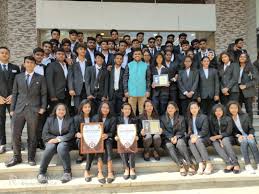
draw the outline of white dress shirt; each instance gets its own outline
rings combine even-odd
[[[25,76],[26,82],[30,85],[32,78],[32,77],[34,73],[34,72],[31,73],[25,72]],[[30,76],[28,77],[29,81],[28,82],[27,77],[28,73]]]
[[[240,119],[238,113],[237,116],[236,120],[234,119],[233,119],[235,123],[236,126],[243,136],[247,136],[247,135],[244,131],[241,124]]]
[[[196,124],[196,117],[193,117],[192,121],[193,129],[193,134],[198,135],[198,132]]]
[[[123,62],[121,66],[124,68],[127,66],[128,62],[128,54],[126,54],[128,53],[124,54],[123,58]]]
[[[90,118],[88,117],[86,118],[84,118],[84,122],[87,123],[91,122],[90,121]]]
[[[187,76],[189,79],[190,69],[190,68],[189,68],[187,69],[186,70]]]
[[[240,72],[238,82],[240,85],[242,76],[244,69],[244,67],[240,67]]]
[[[91,60],[93,65],[95,64],[95,60],[94,51],[92,51],[88,48],[87,48],[89,52]]]
[[[85,82],[84,75],[85,77],[85,72],[86,64],[85,66],[86,60],[85,58],[83,61],[78,60],[80,59],[78,58],[77,57],[76,62],[79,62],[82,75],[83,79],[83,82]]]
[[[67,67],[65,63],[64,64],[60,63],[59,63],[61,66],[63,70],[65,78],[67,79],[68,71]]]
[[[61,136],[62,132],[62,127],[63,119],[61,119],[58,117],[57,116],[59,130],[59,133]]]
[[[209,72],[208,68],[206,69],[207,68],[203,68],[203,69],[206,79],[208,79]]]
[[[43,76],[44,76],[44,67],[41,65],[37,64],[34,69],[34,73],[35,72]]]
[[[224,72],[225,70],[229,65],[230,67],[230,62],[226,63],[228,64],[224,64]]]
[[[119,88],[119,83],[120,75],[121,67],[117,68],[115,66],[114,71],[114,90],[118,90]]]

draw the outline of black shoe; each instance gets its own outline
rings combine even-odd
[[[129,173],[128,175],[123,175],[124,180],[126,180],[130,178],[130,177]]]
[[[116,178],[107,178],[107,183],[112,183],[115,179]]]
[[[6,147],[5,146],[1,146],[0,149],[0,154],[2,154],[6,152]]]
[[[144,152],[143,156],[145,161],[150,161],[150,156],[149,152]]]
[[[37,177],[37,179],[40,184],[44,184],[48,183],[48,179],[46,175],[44,174],[39,174]]]
[[[31,166],[36,166],[36,164],[35,160],[28,160],[28,164]]]
[[[234,168],[233,173],[235,174],[239,174],[240,172],[240,170],[235,170]]]
[[[62,184],[63,183],[66,183],[72,180],[72,176],[71,173],[64,173],[61,179]]]
[[[79,156],[76,161],[76,164],[81,164],[86,158],[83,156]]]
[[[154,158],[156,161],[160,161],[160,157],[157,151],[154,150],[153,154]]]
[[[135,173],[134,175],[130,175],[130,178],[133,180],[135,180],[137,177]]]
[[[106,179],[104,178],[102,178],[100,179],[97,180],[102,184],[105,184],[106,183]]]
[[[91,182],[92,178],[90,175],[89,177],[85,177],[85,181],[87,182]]]
[[[11,160],[5,163],[6,167],[11,167],[16,165],[20,163],[22,163],[22,159],[18,158],[20,159],[13,157]]]
[[[42,139],[38,141],[37,149],[38,148],[42,150],[45,150],[45,145]]]

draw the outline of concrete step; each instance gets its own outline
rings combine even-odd
[[[178,172],[165,172],[142,174],[139,173],[136,180],[124,180],[121,176],[117,177],[113,183],[101,185],[94,176],[93,180],[89,183],[85,183],[84,178],[74,178],[69,182],[65,184],[61,184],[58,176],[54,179],[49,179],[49,183],[45,185],[42,185],[37,182],[36,178],[30,179],[18,179],[0,180],[0,192],[5,193],[18,193],[23,194],[46,193],[50,194],[53,193],[57,194],[62,193],[62,194],[67,193],[86,194],[91,193],[122,193],[143,192],[147,192],[151,191],[155,193],[163,191],[170,193],[176,190],[186,190],[190,191],[194,189],[223,188],[231,188],[238,187],[238,188],[254,186],[258,186],[259,178],[258,174],[253,175],[243,172],[237,175],[231,174],[226,174],[220,171],[210,175],[200,175],[181,177]]]

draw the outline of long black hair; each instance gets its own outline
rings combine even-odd
[[[102,122],[103,116],[102,112],[101,111],[102,106],[105,104],[107,104],[109,108],[109,114],[108,112],[107,118],[108,118],[112,117],[111,106],[109,102],[110,101],[104,100],[106,101],[102,101],[100,105],[97,113],[98,117],[98,121],[101,122]]]
[[[91,110],[89,114],[89,118],[93,116],[92,114],[93,110],[92,112],[93,108],[92,110],[92,104],[90,100],[86,99],[82,101],[79,106],[78,111],[78,115],[80,115],[80,117],[84,118],[84,114],[83,109],[84,105],[89,104],[91,108]]]
[[[58,103],[54,108],[50,116],[55,117],[57,117],[56,112],[58,107],[60,106],[64,106],[65,108],[66,113],[64,117],[64,119],[66,119],[70,118],[68,107],[64,104],[62,103]]]
[[[169,101],[167,107],[170,105],[175,106],[173,107],[177,110],[176,111],[174,114],[174,119],[173,117],[174,122],[174,126],[172,127],[177,128],[180,124],[180,122],[179,115],[180,117],[179,112],[179,108],[177,104],[178,103],[176,103],[173,101]],[[167,122],[170,121],[170,118],[168,113],[167,112],[166,110],[166,118]]]
[[[130,119],[134,118],[135,116],[134,112],[132,108],[131,104],[130,104],[127,102],[126,102],[122,104],[121,109],[121,110],[126,106],[130,106],[131,112],[129,116]],[[121,112],[121,117],[124,117],[124,115],[122,111]]]
[[[150,103],[153,107],[153,110],[151,115],[152,119],[159,119],[159,116],[157,111],[152,101],[148,99],[146,100],[145,101],[143,105],[143,109],[144,109],[142,114],[146,120],[148,118],[147,113],[145,109],[146,103]]]

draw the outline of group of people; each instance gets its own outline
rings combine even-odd
[[[42,183],[48,183],[47,168],[55,152],[59,155],[63,165],[64,173],[61,179],[62,183],[72,180],[71,165],[69,150],[80,147],[81,138],[80,127],[82,123],[102,122],[104,127],[102,139],[104,143],[105,153],[82,155],[79,151],[79,156],[76,162],[80,163],[86,160],[86,167],[84,176],[87,183],[93,178],[90,172],[93,160],[97,154],[98,180],[101,184],[113,182],[115,178],[113,172],[112,161],[115,142],[120,140],[117,131],[117,124],[135,124],[137,129],[136,139],[140,147],[144,148],[143,159],[148,162],[152,156],[159,162],[161,147],[165,150],[179,167],[181,176],[200,174],[212,174],[213,168],[206,146],[212,145],[226,164],[224,172],[240,173],[240,168],[238,159],[231,145],[240,145],[240,149],[245,162],[245,169],[251,173],[256,173],[251,164],[248,149],[252,152],[259,171],[259,155],[253,127],[253,103],[256,96],[257,71],[256,66],[251,63],[248,53],[243,48],[244,40],[240,37],[225,51],[217,57],[212,49],[208,48],[206,39],[192,40],[190,44],[185,33],[179,35],[179,43],[176,47],[173,34],[169,34],[163,46],[163,37],[159,35],[148,38],[148,45],[143,44],[144,32],[139,32],[132,41],[130,35],[125,35],[120,40],[118,31],[114,29],[110,31],[111,39],[104,39],[99,33],[95,37],[88,37],[85,44],[83,33],[71,30],[68,37],[60,41],[60,30],[54,28],[51,32],[52,40],[42,42],[42,47],[35,48],[32,55],[24,57],[24,62],[20,67],[9,63],[10,51],[7,47],[0,47],[0,154],[4,153],[6,149],[5,123],[7,109],[12,117],[12,142],[13,156],[10,161],[6,162],[6,166],[10,167],[22,162],[21,152],[22,146],[21,137],[25,123],[27,123],[28,142],[28,165],[36,165],[35,158],[37,146],[44,150],[41,160],[38,181]],[[135,164],[135,153],[120,154],[124,169],[123,179],[136,179]],[[142,124],[143,120],[160,120],[160,132],[152,135],[144,131]],[[167,75],[167,81],[165,85],[156,84],[153,77]],[[107,162],[108,174],[106,179],[103,174],[103,162]],[[241,108],[244,103],[246,114]]]

